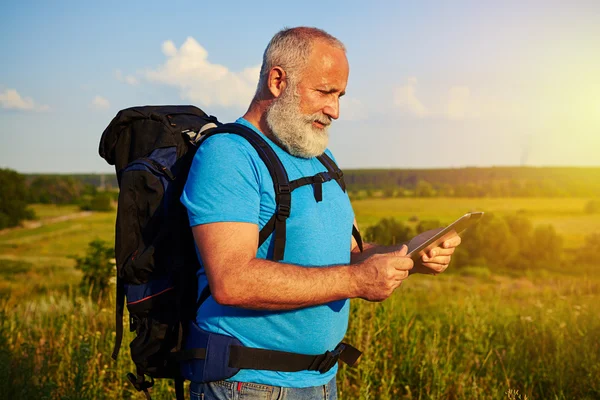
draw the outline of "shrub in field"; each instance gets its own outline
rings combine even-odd
[[[416,227],[416,233],[417,235],[427,231],[443,227],[443,225],[437,220],[422,220],[424,221],[420,221]]]
[[[415,196],[418,197],[431,197],[435,196],[435,191],[432,184],[424,180],[420,180],[417,184],[415,188]]]
[[[80,205],[81,210],[88,211],[113,211],[112,200],[112,195],[107,192],[100,192],[87,201],[85,201]]]
[[[459,248],[463,254],[461,254],[460,259],[472,264],[477,259],[481,259],[485,260],[485,265],[492,266],[505,266],[519,253],[519,244],[517,239],[512,233],[505,219],[496,216],[492,214],[485,214],[481,221],[476,225],[465,232],[463,242]]]
[[[109,287],[111,277],[115,274],[114,251],[113,247],[106,242],[101,240],[95,240],[89,243],[87,254],[83,257],[74,257],[76,261],[75,268],[83,272],[83,277],[81,283],[81,287],[84,292],[91,293],[94,298],[104,295]]]
[[[365,236],[365,240],[383,245],[394,245],[409,241],[414,235],[414,233],[411,228],[397,221],[393,218],[384,218],[377,223],[377,224],[366,229]]]
[[[562,248],[563,240],[556,232],[555,228],[551,225],[544,225],[535,228],[527,245],[522,248],[521,253],[525,262],[531,267],[546,267],[559,266],[562,253]]]
[[[27,204],[25,200],[27,196],[27,190],[24,177],[15,171],[7,169],[0,169],[0,229],[15,226],[19,224],[21,220],[35,218],[34,212],[27,208]]]
[[[598,266],[600,258],[600,233],[589,234],[585,239],[585,244],[578,250],[576,258],[576,262],[587,265],[593,265]]]

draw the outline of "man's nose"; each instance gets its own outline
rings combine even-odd
[[[332,96],[333,98],[332,100],[328,101],[327,105],[324,107],[323,112],[325,114],[336,121],[339,117],[339,98],[336,96]]]

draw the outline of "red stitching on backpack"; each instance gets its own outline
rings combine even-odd
[[[130,305],[139,303],[146,300],[164,293],[175,288],[171,287],[160,292],[150,296],[144,298],[133,302],[127,303],[127,305]]]

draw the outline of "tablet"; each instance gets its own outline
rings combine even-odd
[[[429,250],[435,247],[454,236],[459,235],[467,228],[476,224],[480,220],[484,213],[482,212],[472,212],[466,214],[458,219],[448,226],[435,233],[430,237],[423,237],[422,234],[415,237],[408,244],[408,256],[415,260],[415,261],[419,259]]]

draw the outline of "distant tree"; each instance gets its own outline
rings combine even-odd
[[[459,248],[463,248],[461,259],[463,259],[465,264],[470,264],[474,260],[483,260],[487,266],[507,267],[520,251],[518,240],[513,236],[505,219],[497,217],[490,213],[486,213],[480,222],[468,230],[463,235],[464,240]]]
[[[85,201],[80,205],[80,210],[91,211],[109,211],[113,210],[112,201],[112,197],[111,193],[107,192],[98,192],[96,195]]]
[[[420,221],[416,227],[416,233],[417,235],[424,232],[435,229],[441,228],[444,226],[437,220],[422,220],[424,221]]]
[[[85,194],[91,194],[94,190],[90,188],[90,185],[86,185],[81,181],[79,181],[70,176],[43,175],[37,177],[32,180],[29,186],[29,200],[33,203],[56,204],[75,204],[80,201],[81,197]]]
[[[24,177],[15,171],[8,169],[0,169],[0,229],[16,226],[24,219],[31,219],[35,217],[35,213],[30,209],[27,208],[27,190]]]
[[[449,184],[441,184],[438,190],[438,196],[443,197],[451,197],[455,195],[454,190],[454,188]]]
[[[454,192],[456,197],[465,197],[469,198],[478,197],[485,197],[485,191],[483,188],[472,182],[469,182],[465,184],[459,184],[455,186]]]
[[[431,197],[435,195],[435,191],[431,183],[428,182],[424,180],[420,180],[417,184],[415,188],[415,196],[418,197]]]
[[[529,267],[552,268],[560,265],[563,248],[563,240],[561,236],[557,234],[555,228],[551,225],[542,225],[536,227],[532,233],[531,240],[528,247],[522,249],[522,253]]]
[[[521,215],[509,215],[504,217],[505,220],[512,234],[520,241],[529,240],[533,229],[533,225],[531,221]]]
[[[110,283],[110,279],[115,273],[115,265],[114,260],[115,256],[113,247],[107,242],[100,240],[94,240],[88,244],[88,248],[85,257],[74,257],[76,264],[75,268],[82,271],[83,275],[80,287],[86,293],[91,293],[96,298],[105,294],[109,287]]]
[[[576,258],[576,262],[582,264],[598,266],[598,261],[600,258],[600,232],[588,235],[585,239],[584,244],[577,252]]]
[[[409,241],[414,235],[412,229],[402,223],[397,221],[393,218],[384,218],[377,223],[377,224],[366,229],[365,234],[365,240],[383,245],[394,245]]]
[[[385,187],[387,188],[383,189],[382,197],[386,198],[390,198],[394,197],[395,193],[395,188],[393,187]]]

